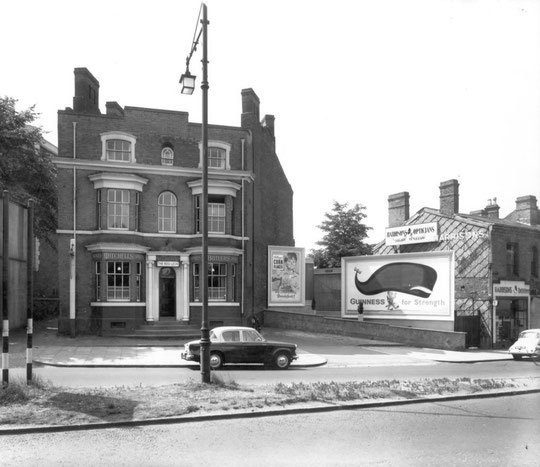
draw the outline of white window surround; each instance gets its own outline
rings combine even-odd
[[[110,188],[117,189],[121,189],[134,190],[139,192],[143,192],[143,186],[148,183],[148,179],[131,174],[113,173],[100,173],[89,175],[90,180],[94,185],[94,189]]]
[[[127,141],[131,143],[131,154],[129,163],[136,163],[135,152],[136,137],[128,133],[119,131],[115,131],[113,132],[106,132],[100,134],[102,143],[102,153],[101,160],[107,161],[107,141],[112,140],[122,140]],[[120,161],[109,161],[112,162],[122,162]]]
[[[208,180],[208,195],[219,195],[236,197],[237,192],[241,189],[241,185],[236,183],[224,180]],[[195,180],[188,183],[188,187],[192,190],[192,195],[198,195],[202,194],[202,180]]]
[[[161,154],[161,164],[164,165],[168,165],[172,166],[173,165],[174,157],[174,153],[173,149],[167,146],[162,149]]]
[[[231,170],[230,163],[230,156],[231,144],[221,141],[208,140],[208,148],[213,147],[220,148],[225,150],[225,166],[224,170]],[[202,142],[200,142],[199,145],[200,159],[199,164],[199,168],[203,167],[202,166]],[[220,169],[215,169],[218,170]]]

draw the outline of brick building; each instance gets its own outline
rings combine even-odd
[[[186,112],[122,106],[115,102],[107,102],[105,115],[99,110],[99,81],[85,68],[76,68],[73,107],[58,112],[58,157],[54,160],[58,169],[59,211],[58,227],[59,331],[106,334],[130,333],[139,325],[161,321],[201,324],[199,275],[202,246],[199,228],[199,213],[202,188],[201,153],[201,124],[190,122]],[[267,245],[294,246],[293,233],[292,191],[275,151],[274,116],[268,115],[259,120],[259,100],[253,89],[243,89],[241,125],[237,127],[209,124],[209,206],[209,325],[250,323],[252,315],[267,307]]]
[[[440,209],[424,208],[409,217],[409,192],[396,193],[389,197],[389,227],[386,232],[386,240],[377,245],[375,254],[394,254],[453,250],[455,270],[455,331],[467,331],[468,346],[497,347],[506,347],[513,342],[521,330],[532,327],[540,327],[540,279],[539,275],[540,225],[540,215],[535,195],[517,197],[515,210],[503,218],[499,218],[499,207],[494,199],[483,209],[466,214],[459,213],[459,184],[455,179],[440,183]],[[423,240],[411,240],[414,229],[398,229],[404,226],[411,227],[421,225],[427,227],[421,231],[434,229],[436,234]],[[425,321],[421,323],[406,323],[415,326],[429,328],[432,323]],[[399,234],[402,230],[401,245],[394,240]]]

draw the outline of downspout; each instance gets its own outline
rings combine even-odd
[[[76,129],[77,123],[72,121],[73,125],[73,191],[72,195],[73,205],[73,236],[70,242],[70,282],[69,305],[70,331],[71,336],[74,337],[76,332],[76,327],[75,323],[76,317],[76,224],[76,209],[77,205],[76,196],[76,167],[75,163],[76,155]]]
[[[245,197],[244,192],[245,178],[243,175],[241,185],[242,189],[241,204],[242,202],[241,223],[242,249],[242,276],[241,293],[242,295],[241,308],[242,321],[244,316],[245,311],[244,307],[245,297],[245,273],[246,269],[245,240]],[[241,140],[241,170],[244,171],[245,165],[245,140],[243,137]]]
[[[491,339],[491,348],[494,348],[496,337],[496,302],[493,291],[493,249],[492,236],[493,224],[488,225],[488,234],[489,248],[488,263],[489,267],[488,276],[488,294],[491,298]]]

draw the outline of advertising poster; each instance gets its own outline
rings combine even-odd
[[[304,306],[305,302],[304,292],[305,288],[305,261],[303,248],[268,246],[268,253],[269,270],[268,279],[268,306]]]
[[[354,257],[342,258],[342,317],[358,317],[359,304],[363,305],[363,315],[365,319],[371,318],[429,320],[454,320],[454,259],[452,251]]]

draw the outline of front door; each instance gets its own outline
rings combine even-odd
[[[176,293],[175,269],[167,267],[160,270],[159,287],[160,292],[159,303],[159,317],[175,317]]]

